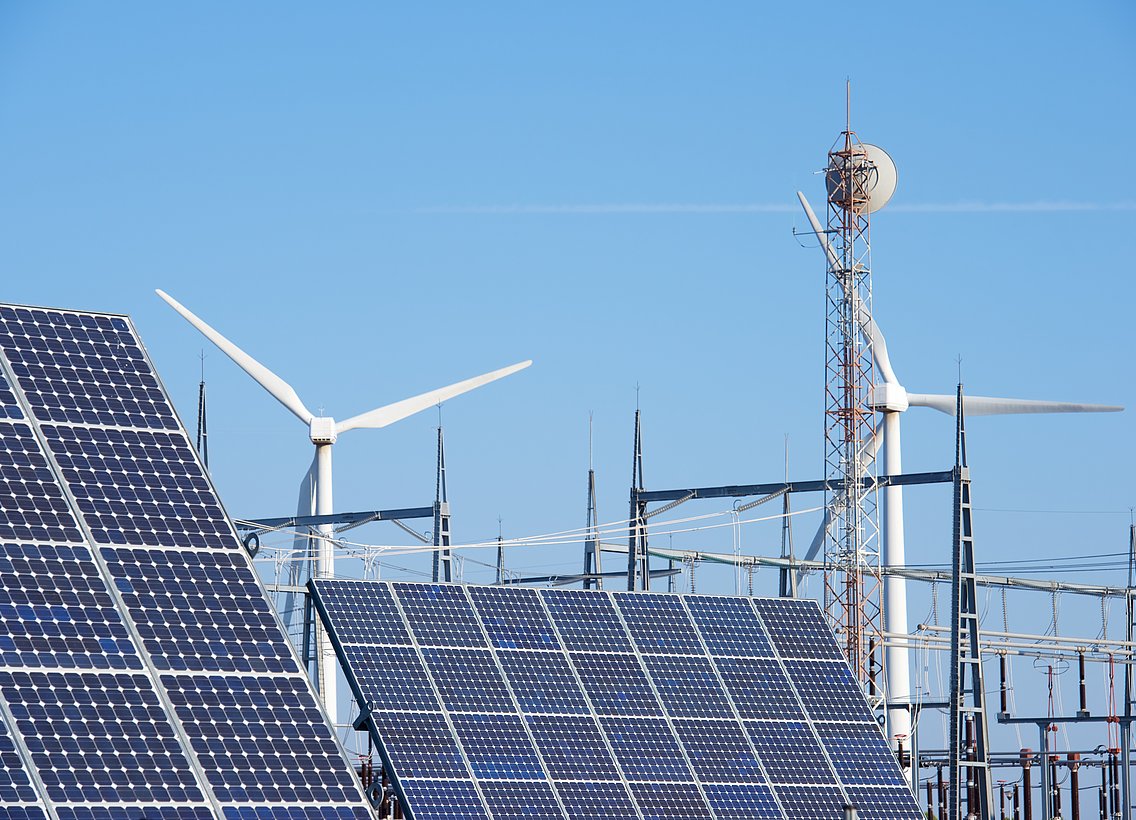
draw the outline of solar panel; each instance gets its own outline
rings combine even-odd
[[[224,817],[233,820],[361,819],[371,816],[364,795],[271,608],[258,580],[133,328],[126,317],[0,305],[0,716],[8,720],[0,734],[0,816],[39,819],[50,801],[50,815],[61,820],[193,820]]]
[[[815,602],[707,596],[330,580],[318,579],[310,583],[317,612],[327,628],[358,702],[369,705],[363,719],[409,820],[441,820],[448,817],[509,818],[599,816],[618,818],[840,818],[847,801],[862,801],[872,817],[918,817],[918,808]],[[390,617],[393,623],[368,624],[368,617]],[[445,795],[453,792],[456,809],[449,814]]]

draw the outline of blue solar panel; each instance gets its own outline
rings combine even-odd
[[[426,668],[415,649],[401,646],[367,647],[350,646],[345,649],[347,665],[360,690],[365,693],[362,703],[374,709],[391,709],[399,711],[440,711],[441,707],[432,687]]]
[[[295,662],[287,646],[279,641],[265,641],[261,638],[275,629],[274,616],[256,580],[246,569],[244,557],[236,553],[114,548],[104,548],[101,552],[154,666],[163,671],[250,672],[279,673],[295,669]]]
[[[52,800],[60,820],[188,820],[214,816],[218,803],[288,802],[288,808],[232,807],[225,814],[235,818],[367,817],[363,794],[325,719],[204,471],[130,324],[124,317],[0,306],[0,489],[0,664],[11,670],[0,674],[0,689],[13,717],[12,736],[34,767],[30,785]]]
[[[766,721],[746,721],[746,727],[771,782],[775,784],[794,784],[809,783],[816,784],[835,783],[836,779],[820,745],[807,724],[791,721],[782,722]]]
[[[0,692],[7,703],[49,799],[62,803],[144,802],[203,802],[204,798],[150,679],[140,674],[120,673],[40,672],[0,672]]]
[[[503,677],[489,650],[442,649],[429,648],[422,651],[425,662],[438,690],[445,708],[455,712],[515,712],[512,699]]]
[[[363,807],[327,806],[310,807],[300,806],[278,806],[260,806],[226,807],[224,811],[225,820],[373,820],[373,814]]]
[[[560,644],[535,590],[520,588],[490,587],[470,587],[469,591],[482,622],[495,648],[539,649],[560,649]]]
[[[479,623],[462,587],[451,585],[434,585],[395,583],[394,590],[412,632],[420,645],[446,647],[483,647],[487,645]]]
[[[402,785],[408,804],[413,806],[415,820],[488,820],[488,815],[477,791],[470,782],[435,780],[410,779],[403,781]]]
[[[741,725],[732,721],[716,720],[684,719],[674,721],[675,730],[685,750],[697,777],[704,782],[763,782],[761,769],[756,755]]]
[[[571,808],[571,817],[616,818],[637,818],[636,808],[625,785],[617,782],[556,782],[555,788],[563,804]]]
[[[388,645],[410,645],[412,641],[396,605],[390,588],[386,585],[377,585],[367,582],[340,581],[321,588],[320,601],[332,611],[351,613],[351,617],[334,619],[334,628],[338,641],[345,644]]]
[[[371,582],[376,590],[394,588],[400,609],[384,613],[407,625],[419,646],[401,646],[397,657],[379,654],[393,648],[346,643],[336,637],[344,629],[369,630],[364,613],[376,611],[357,581],[350,597],[337,581],[312,582],[320,615],[329,618],[336,649],[364,700],[372,699],[374,736],[411,813],[418,818],[409,782],[464,782],[487,805],[489,817],[550,816],[598,816],[628,818],[663,817],[782,818],[781,805],[794,817],[821,816],[831,800],[843,807],[842,783],[871,782],[876,788],[902,787],[902,776],[881,734],[861,717],[870,713],[843,660],[807,659],[834,651],[836,644],[813,603],[685,596]],[[379,706],[385,689],[398,709],[407,709],[421,692],[420,708],[442,713],[384,712]],[[840,711],[819,740],[813,725],[822,708]],[[441,811],[429,794],[422,798],[427,814]]]
[[[0,816],[8,820],[45,820],[47,816],[42,808],[32,805],[6,805],[0,807]]]
[[[776,658],[716,658],[715,663],[729,693],[740,715],[744,718],[803,718],[804,714],[790,682]]]
[[[128,632],[88,550],[79,546],[39,544],[1,544],[0,549],[0,664],[10,667],[70,668],[75,669],[140,669],[143,663],[135,651]]]
[[[536,751],[520,718],[514,715],[463,715],[453,715],[452,720],[463,750],[476,777],[483,779],[544,779],[545,775]]]
[[[844,661],[800,661],[788,660],[786,666],[789,676],[800,695],[806,709],[814,720],[865,722],[873,722],[873,715],[866,703],[863,692]]]
[[[704,655],[701,643],[679,597],[646,593],[621,592],[613,596],[626,622],[636,647],[641,653],[687,654]]]
[[[786,785],[777,787],[776,792],[786,820],[818,820],[818,818],[843,818],[846,801],[840,789],[835,786],[797,786]]]
[[[601,592],[580,592],[564,590],[544,589],[540,594],[567,650],[592,650],[622,652],[632,652],[631,643],[609,596]]]
[[[600,722],[626,779],[633,781],[693,781],[693,776],[684,759],[683,752],[668,723],[664,719],[601,718]]]
[[[570,657],[597,715],[662,715],[663,711],[636,656],[631,654],[572,653]]]
[[[589,708],[571,665],[566,657],[558,653],[516,650],[499,652],[497,656],[522,711],[530,713],[586,713]]]
[[[843,656],[816,602],[808,599],[754,599],[753,602],[780,656],[784,658],[829,659],[843,660]]]
[[[82,540],[79,530],[62,491],[57,484],[40,447],[27,424],[0,422],[0,540],[31,540],[51,542],[78,542]]]
[[[5,720],[0,715],[0,804],[27,803],[39,803],[39,797],[33,786],[28,772],[19,754]]]
[[[556,797],[550,786],[544,782],[487,782],[482,785],[482,790],[493,817],[499,820],[537,820],[544,818],[560,820],[566,816],[561,809]]]
[[[713,816],[697,785],[693,783],[632,783],[631,790],[645,820],[673,820],[677,818],[708,818]]]
[[[586,780],[591,781],[618,780],[620,776],[608,747],[594,719],[590,717],[544,716],[532,716],[527,719],[529,727],[549,775],[555,780]]]
[[[818,722],[814,724],[821,741],[827,751],[841,781],[847,785],[883,785],[906,786],[905,780],[895,763],[895,758],[875,723],[854,724]]]
[[[715,717],[732,718],[734,713],[725,693],[709,660],[705,657],[648,655],[644,659],[666,713],[674,717]]]
[[[179,425],[130,327],[124,317],[81,314],[4,306],[0,308],[0,345],[36,418],[42,421],[128,427],[148,427],[173,430]]]
[[[706,784],[704,788],[707,799],[716,817],[720,820],[782,820],[782,815],[769,786],[758,784]]]
[[[774,655],[772,647],[749,601],[743,598],[734,598],[698,595],[692,595],[685,598],[685,603],[711,655],[770,657]]]
[[[858,819],[867,820],[921,820],[924,816],[919,806],[906,786],[890,788],[871,788],[850,786],[847,790],[851,804],[857,808]]]

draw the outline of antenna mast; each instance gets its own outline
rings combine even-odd
[[[650,584],[649,561],[647,545],[646,502],[640,500],[640,493],[644,490],[641,427],[640,411],[637,405],[635,413],[632,484],[630,494],[630,531],[627,581],[629,590],[648,589]]]
[[[589,464],[587,484],[587,505],[586,528],[584,548],[584,575],[583,588],[588,589],[603,589],[603,584],[601,575],[602,569],[601,552],[599,544],[596,487],[593,460],[593,417],[589,413],[589,437],[588,442]]]
[[[825,607],[854,673],[879,705],[874,678],[882,642],[880,544],[872,452],[868,452],[876,431],[870,394],[874,376],[871,340],[861,331],[863,315],[871,316],[870,211],[874,210],[871,195],[876,180],[875,169],[863,144],[851,128],[851,94],[849,81],[846,99],[846,127],[829,153],[826,174],[828,213],[827,232],[834,256],[826,282],[826,377],[825,470],[832,521],[825,541]]]
[[[436,496],[434,506],[434,521],[433,544],[436,548],[433,553],[432,581],[452,582],[452,565],[450,545],[450,510],[447,493],[443,427],[439,424],[437,431],[437,455]]]

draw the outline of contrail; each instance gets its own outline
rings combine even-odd
[[[795,210],[790,204],[774,203],[706,204],[692,203],[602,203],[598,204],[560,204],[444,206],[416,208],[412,212],[422,214],[484,214],[489,215],[538,214],[720,214],[789,213]],[[1052,213],[1136,211],[1136,202],[1033,201],[1029,202],[997,202],[965,201],[952,203],[897,203],[887,209],[891,212],[926,213]]]

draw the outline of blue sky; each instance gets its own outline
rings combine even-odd
[[[510,536],[551,532],[583,525],[588,413],[593,411],[601,519],[625,518],[636,385],[644,415],[647,482],[650,488],[779,480],[787,434],[793,478],[821,477],[824,265],[820,252],[795,240],[797,188],[820,206],[820,168],[844,121],[844,78],[853,79],[853,127],[895,157],[901,179],[893,203],[873,220],[875,308],[901,379],[911,391],[951,392],[961,358],[966,389],[979,394],[1136,404],[1131,327],[1135,198],[1130,181],[1136,10],[1130,3],[856,4],[707,3],[545,4],[29,3],[0,4],[0,260],[6,301],[131,313],[187,423],[193,426],[201,339],[152,294],[161,286],[294,384],[308,405],[340,418],[527,357],[532,369],[444,407],[456,542]],[[977,419],[970,425],[979,547],[990,561],[1123,552],[1130,505],[1136,503],[1132,410],[1119,416]],[[311,451],[302,427],[216,351],[206,349],[214,477],[232,514],[243,517],[289,514]],[[434,412],[381,431],[352,431],[336,447],[336,505],[340,510],[422,505],[433,499]],[[934,488],[908,492],[908,551],[914,564],[947,560],[950,493]],[[952,421],[927,410],[905,417],[905,468],[944,469],[953,457]],[[532,573],[577,567],[578,548],[510,553],[510,566]],[[675,546],[729,549],[729,529],[675,536]],[[771,553],[778,527],[753,525],[742,534],[745,551]],[[700,588],[732,588],[729,574],[704,569]],[[399,531],[374,528],[369,541],[405,543]],[[808,541],[816,518],[801,517],[796,540]],[[726,508],[687,505],[692,515]],[[1077,626],[1097,631],[1091,612]]]

